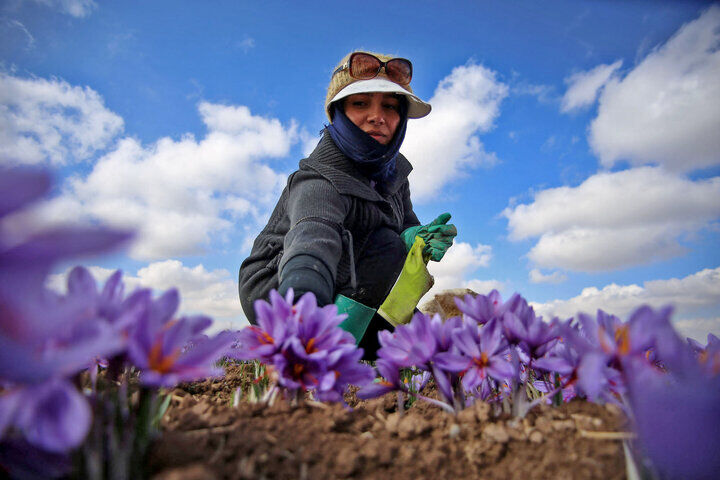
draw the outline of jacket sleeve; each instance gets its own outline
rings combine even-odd
[[[401,188],[402,201],[404,218],[403,219],[403,223],[401,231],[414,226],[421,225],[413,209],[412,203],[410,197],[410,193],[409,182],[406,180],[404,184]]]
[[[337,274],[337,268],[342,255],[342,229],[349,207],[349,200],[341,194],[325,179],[301,170],[292,180],[289,185],[286,208],[290,224],[290,228],[284,239],[284,253],[279,266],[279,292],[284,295],[288,288],[293,288],[296,298],[308,291],[312,291],[321,305],[331,303]]]

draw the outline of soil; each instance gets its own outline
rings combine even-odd
[[[248,387],[248,365],[231,365],[223,378],[182,385],[172,391],[173,398],[162,424],[162,434],[151,450],[150,468],[155,480],[239,478],[243,479],[440,479],[444,478],[523,479],[625,479],[622,441],[606,438],[604,432],[622,432],[624,421],[618,409],[578,400],[556,407],[540,405],[521,420],[493,416],[491,405],[479,403],[454,416],[428,403],[417,402],[402,413],[397,412],[396,394],[361,402],[351,393],[345,397],[352,409],[336,404],[323,404],[309,401],[294,406],[282,399],[269,406],[244,401],[232,408],[232,397],[236,387]]]
[[[244,401],[232,408],[233,393],[240,386],[246,399],[253,373],[251,365],[229,365],[223,378],[181,385],[174,390],[170,407],[162,422],[162,434],[151,450],[150,467],[154,480],[237,479],[475,479],[622,479],[626,473],[621,437],[626,423],[619,409],[578,400],[556,407],[538,405],[522,420],[494,414],[490,404],[478,403],[455,416],[420,400],[402,412],[397,412],[397,396],[393,394],[367,401],[359,401],[352,391],[345,398],[349,406],[311,402],[295,405],[281,399],[270,406]],[[442,292],[419,308],[426,313],[438,313],[444,318],[460,314],[453,297],[476,293],[463,289]],[[428,396],[438,398],[431,383],[423,393]]]

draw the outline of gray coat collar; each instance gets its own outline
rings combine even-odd
[[[299,165],[301,170],[309,168],[317,172],[328,180],[341,194],[350,195],[373,201],[386,200],[370,184],[369,179],[362,174],[355,166],[353,162],[340,151],[334,143],[326,129],[322,138],[315,149],[308,158],[301,161]],[[393,182],[387,187],[387,197],[395,194],[405,182],[412,169],[410,162],[401,154],[397,154],[396,163],[396,176]]]

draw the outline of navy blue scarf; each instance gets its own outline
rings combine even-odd
[[[407,123],[407,102],[403,97],[400,102],[400,121],[391,142],[386,145],[381,144],[351,121],[345,114],[343,108],[333,103],[333,122],[326,127],[337,147],[348,157],[353,160],[357,168],[367,177],[376,183],[379,190],[384,192],[386,187],[392,183],[396,175],[396,159],[405,135]]]

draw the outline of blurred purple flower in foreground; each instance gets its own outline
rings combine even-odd
[[[705,368],[695,359],[690,346],[675,336],[663,338],[666,343],[662,347],[665,363],[668,367],[667,373],[649,373],[639,361],[633,361],[626,365],[629,399],[641,447],[664,478],[682,478],[705,479],[717,478],[720,467],[720,402],[720,375]]]
[[[79,445],[85,437],[91,422],[90,409],[84,397],[65,379],[86,367],[95,357],[113,354],[123,348],[123,342],[112,331],[108,324],[97,318],[96,299],[86,294],[87,278],[84,271],[75,270],[68,276],[68,295],[60,295],[45,288],[46,276],[57,262],[73,256],[104,252],[130,239],[131,233],[100,228],[56,228],[32,232],[12,230],[6,218],[49,192],[50,176],[42,171],[0,168],[0,382],[6,386],[0,397],[0,438],[5,437],[10,426],[16,428],[34,445],[51,452],[64,452]]]
[[[624,394],[625,386],[623,371],[627,363],[634,362],[637,368],[645,368],[649,373],[657,369],[654,352],[660,340],[668,336],[673,330],[669,320],[672,308],[668,307],[656,311],[649,307],[643,305],[633,312],[627,322],[623,322],[617,317],[599,310],[595,318],[581,312],[578,316],[581,328],[578,330],[567,325],[560,328],[565,342],[578,353],[580,359],[577,371],[579,389],[591,400],[601,398],[607,401],[617,401],[615,395]]]
[[[179,305],[179,296],[176,290],[171,289],[154,301],[149,301],[145,312],[131,329],[131,334],[128,340],[128,355],[131,362],[141,370],[140,379],[143,384],[150,386],[171,387],[180,382],[221,375],[223,370],[214,366],[215,362],[225,355],[235,339],[235,333],[223,332],[212,338],[208,338],[202,332],[213,323],[210,318],[202,316],[183,317],[178,319],[172,319]],[[185,348],[189,343],[191,348]]]
[[[11,388],[0,399],[0,435],[11,425],[22,431],[29,442],[47,451],[54,452],[65,452],[70,447],[78,445],[83,441],[91,423],[91,413],[85,399],[72,384],[64,380],[54,379],[42,384],[28,387]]]

